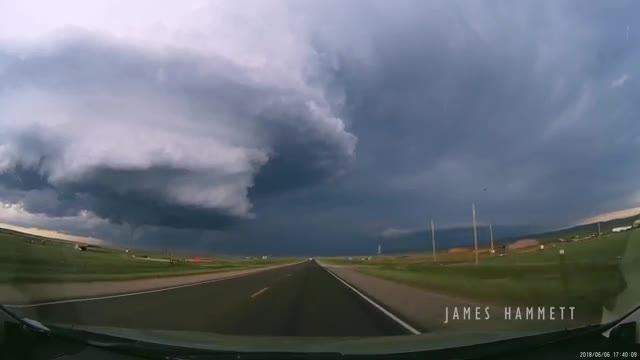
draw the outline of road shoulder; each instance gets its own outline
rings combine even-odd
[[[494,332],[528,330],[533,331],[540,331],[559,330],[564,327],[564,323],[558,321],[516,320],[505,320],[504,306],[500,306],[443,294],[426,289],[414,287],[365,274],[347,267],[321,264],[343,280],[363,293],[391,312],[409,323],[423,333],[451,331],[471,331]],[[470,309],[471,319],[462,319],[462,311],[466,308]],[[451,319],[454,308],[460,311],[460,320]],[[475,309],[480,308],[480,318],[476,319]],[[489,319],[485,319],[485,310],[488,306]]]
[[[182,276],[143,279],[119,281],[62,282],[58,283],[36,283],[0,284],[0,304],[18,305],[56,301],[62,301],[71,299],[86,298],[124,294],[136,292],[156,290],[180,286],[193,285],[210,281],[242,276],[296,264],[292,263],[249,269]]]

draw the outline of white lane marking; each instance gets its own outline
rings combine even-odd
[[[266,287],[262,289],[250,296],[252,298],[253,298],[259,295],[265,291],[269,289],[269,287]]]
[[[25,308],[50,305],[79,302],[100,300],[123,297],[147,294],[172,290],[188,287],[202,285],[227,280],[253,275],[265,271],[274,270],[279,268],[273,268],[275,269],[270,269],[243,274],[235,275],[222,278],[193,283],[158,289],[148,290],[136,292],[102,296],[89,298],[85,298],[62,300],[30,304],[14,305],[2,305],[9,308]],[[294,266],[303,262],[297,262],[299,263],[288,264],[283,266]]]
[[[328,269],[321,265],[323,269],[333,276],[342,283],[371,304],[390,318],[396,322],[407,330],[413,334],[418,335],[422,333],[413,327],[402,320],[379,305],[345,281]]]

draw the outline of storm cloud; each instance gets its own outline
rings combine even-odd
[[[27,211],[51,217],[68,217],[86,211],[117,226],[148,226],[148,240],[175,237],[181,231],[213,249],[268,249],[273,252],[305,248],[333,252],[348,242],[366,238],[380,239],[408,229],[423,229],[432,217],[439,226],[465,224],[470,221],[470,203],[476,203],[482,223],[566,225],[599,213],[638,205],[640,169],[632,165],[640,146],[640,133],[637,73],[640,58],[633,18],[640,5],[623,1],[600,4],[571,1],[366,1],[187,2],[183,5],[162,1],[88,5],[70,0],[60,7],[74,10],[65,13],[26,2],[14,5],[0,20],[0,107],[0,198]],[[51,21],[35,21],[44,10],[52,13]]]
[[[346,130],[341,119],[336,117],[320,92],[315,92],[301,84],[297,87],[252,76],[250,71],[228,60],[211,56],[204,58],[171,52],[159,55],[89,35],[77,35],[45,49],[40,48],[16,54],[6,51],[0,55],[3,71],[0,77],[0,126],[3,130],[0,145],[2,180],[3,186],[16,190],[50,190],[58,194],[60,209],[26,205],[26,210],[55,215],[70,208],[88,210],[117,223],[193,228],[223,228],[238,219],[254,217],[248,192],[260,172],[260,191],[267,193],[316,182],[337,172],[352,156],[356,138]]]
[[[446,223],[468,222],[471,202],[480,203],[480,210],[486,220],[511,223],[552,222],[557,225],[570,223],[587,214],[633,206],[640,172],[633,164],[639,144],[638,104],[630,99],[640,90],[631,73],[640,63],[636,34],[633,29],[627,36],[627,24],[634,22],[627,12],[638,5],[622,1],[615,6],[580,6],[575,2],[486,2],[427,1],[394,3],[370,2],[368,6],[355,6],[344,13],[361,16],[340,15],[336,8],[324,8],[333,20],[321,37],[340,52],[341,65],[336,76],[347,100],[345,118],[354,119],[353,132],[358,136],[357,163],[350,180],[366,207],[402,208],[400,212],[388,211],[389,226],[421,227],[432,217]]]

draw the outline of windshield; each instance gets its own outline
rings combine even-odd
[[[526,1],[134,1],[15,1],[1,2],[0,24],[0,302],[15,315],[49,325],[162,342],[179,339],[182,344],[218,344],[228,350],[270,347],[330,350],[342,338],[357,351],[383,352],[388,348],[418,349],[409,339],[426,339],[419,346],[447,347],[607,323],[621,317],[640,304],[640,171],[635,160],[640,142],[638,115],[639,32],[633,25],[640,6],[638,2]]]

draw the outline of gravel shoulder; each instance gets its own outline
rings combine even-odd
[[[62,282],[58,283],[34,283],[0,284],[0,304],[6,304],[15,305],[83,298],[113,295],[166,288],[203,282],[245,275],[291,265],[293,264],[284,264],[250,269],[192,275],[119,281]]]
[[[558,320],[514,320],[505,320],[505,306],[456,297],[379,278],[359,272],[348,267],[328,265],[324,264],[326,268],[394,314],[424,333],[450,331],[474,331],[491,332],[514,331],[540,331],[559,330],[563,328],[585,325]],[[465,307],[471,307],[471,319],[462,319],[462,312]],[[452,320],[452,314],[454,307],[460,311],[460,320]],[[475,319],[475,307],[480,307],[480,320]],[[489,307],[489,319],[485,319],[485,307]],[[447,307],[449,313],[447,322]],[[515,312],[514,306],[511,311]]]

